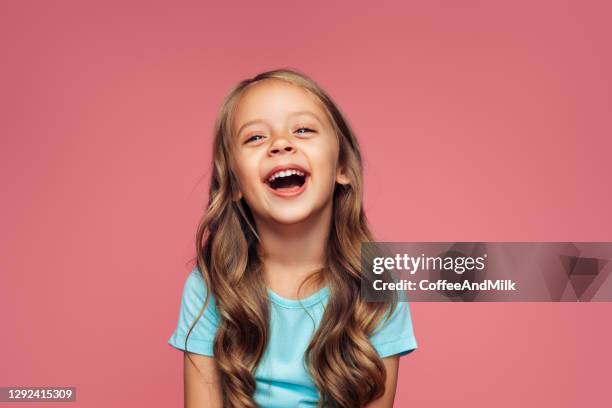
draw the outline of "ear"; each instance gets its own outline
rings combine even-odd
[[[236,176],[232,173],[231,173],[230,177],[232,181],[231,183],[230,181],[230,190],[234,190],[231,193],[232,197],[232,201],[237,202],[241,200],[243,196],[241,190],[240,185]]]
[[[241,200],[242,198],[242,194],[240,190],[238,190],[233,196],[232,201],[237,202]]]
[[[337,167],[336,176],[336,182],[339,184],[345,185],[349,185],[350,184],[350,180],[346,173],[346,170],[344,166],[339,166]]]

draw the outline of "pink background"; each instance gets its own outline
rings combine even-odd
[[[267,69],[288,66],[304,70],[330,92],[355,128],[366,159],[366,210],[380,241],[612,241],[611,188],[611,5],[605,1],[464,1],[301,3],[282,1],[206,6],[201,2],[97,2],[3,0],[0,11],[2,144],[0,149],[2,189],[0,264],[0,308],[3,327],[0,351],[0,385],[76,385],[79,407],[127,406],[176,407],[182,402],[182,354],[165,343],[176,325],[182,285],[189,270],[196,224],[206,201],[212,124],[222,98],[236,81]],[[397,407],[488,406],[609,406],[612,331],[612,303],[555,304],[549,303],[446,304],[412,303],[419,350],[402,359],[396,403]]]

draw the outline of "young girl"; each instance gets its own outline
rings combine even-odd
[[[198,407],[392,407],[396,386],[398,358],[417,348],[408,304],[392,296],[381,302],[367,302],[359,289],[367,279],[360,266],[360,243],[373,240],[362,206],[362,163],[357,141],[347,122],[332,100],[313,80],[294,70],[276,70],[263,73],[239,83],[224,100],[215,127],[212,176],[207,210],[200,222],[196,238],[197,261],[184,285],[177,328],[167,343],[184,352],[185,407]]]

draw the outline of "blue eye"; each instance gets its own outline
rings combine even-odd
[[[302,127],[296,130],[296,132],[300,134],[308,133],[310,132],[314,132],[314,130],[304,127]]]
[[[263,136],[259,135],[254,135],[250,137],[245,141],[245,144],[250,142],[254,140],[260,140],[258,139],[254,139],[257,138],[263,138]]]

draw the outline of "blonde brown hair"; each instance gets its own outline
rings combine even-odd
[[[362,159],[357,141],[348,123],[330,97],[309,77],[294,69],[280,69],[265,72],[238,83],[224,99],[215,126],[213,148],[213,164],[207,208],[200,221],[196,237],[197,262],[208,291],[214,295],[220,318],[213,349],[219,372],[225,407],[256,407],[253,397],[256,386],[254,372],[266,348],[269,326],[269,303],[267,289],[262,276],[262,263],[258,250],[258,237],[251,211],[244,199],[236,200],[239,185],[232,169],[233,161],[231,143],[233,114],[241,96],[249,86],[265,80],[285,81],[308,91],[324,106],[339,142],[339,162],[351,182],[347,185],[337,184],[333,194],[333,218],[329,236],[325,266],[311,274],[302,284],[311,279],[323,280],[329,288],[328,302],[320,323],[304,355],[305,362],[321,397],[319,406],[357,408],[383,395],[386,373],[382,361],[368,339],[378,323],[396,307],[396,298],[393,294],[383,302],[367,302],[359,289],[367,276],[361,272],[360,243],[374,241],[362,205]],[[188,336],[208,303],[208,294],[198,317],[189,330]]]

